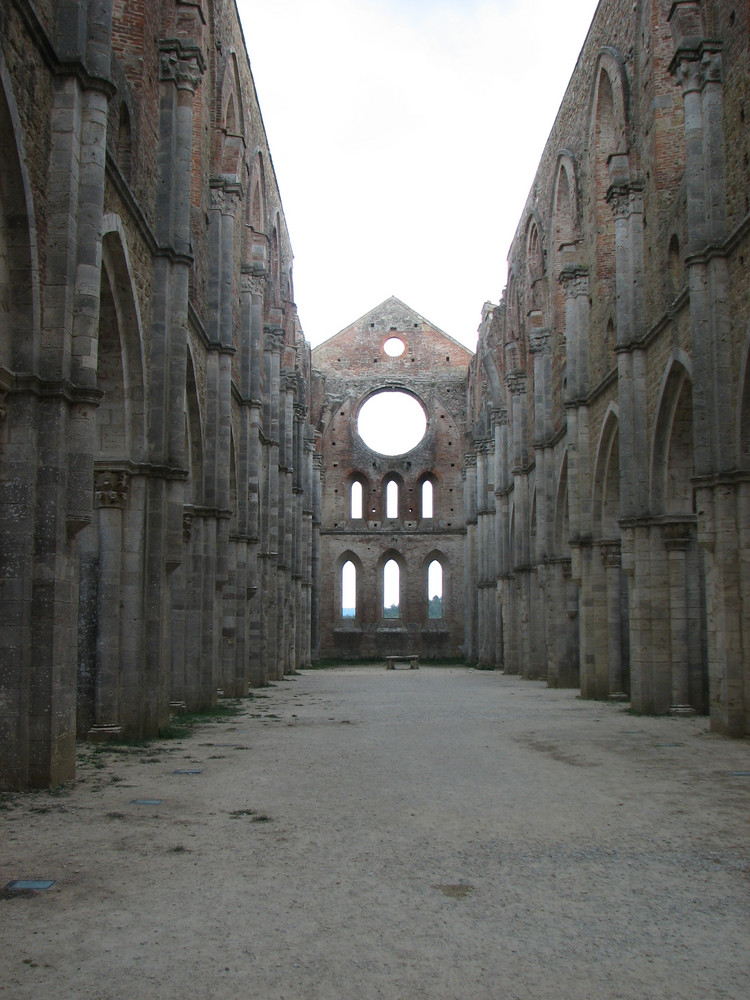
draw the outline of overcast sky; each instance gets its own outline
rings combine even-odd
[[[595,0],[237,0],[294,252],[295,298],[305,334],[314,347],[393,294],[472,350],[484,301],[498,301],[506,280],[506,257],[542,151],[598,2]]]

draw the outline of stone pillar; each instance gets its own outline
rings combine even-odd
[[[104,739],[121,734],[119,697],[121,661],[121,640],[123,625],[121,618],[121,596],[123,529],[123,514],[128,498],[128,472],[115,470],[97,473],[95,479],[95,502],[98,509],[99,549],[99,566],[97,596],[97,633],[94,723],[88,734],[89,739]]]
[[[590,309],[588,271],[573,263],[562,270],[559,278],[565,294],[565,328],[567,367],[567,382],[564,401],[566,412],[569,522],[571,562],[570,579],[579,587],[578,616],[579,676],[581,691],[584,696],[594,697],[596,692],[595,659],[593,644],[593,603],[591,546],[593,529],[591,490],[591,450],[587,399],[589,388],[588,358]]]
[[[683,522],[669,522],[663,525],[664,544],[668,554],[670,606],[670,656],[672,681],[670,714],[681,715],[695,715],[695,709],[691,706],[690,685],[690,625],[688,611],[687,551],[690,544],[691,535],[690,524]]]
[[[735,398],[726,388],[733,383],[733,343],[731,328],[727,226],[723,92],[721,44],[708,38],[704,6],[700,0],[674,0],[669,16],[675,52],[669,69],[681,86],[684,101],[688,245],[686,261],[690,296],[693,375],[692,393],[694,458],[699,542],[705,547],[711,728],[715,731],[741,737],[750,730],[750,667],[744,652],[750,640],[742,623],[743,599],[739,558],[738,500],[742,494],[734,477],[736,439],[727,429],[735,425]]]
[[[128,691],[122,695],[140,720],[133,735],[154,735],[168,721],[170,625],[167,577],[183,559],[184,480],[186,473],[184,410],[189,272],[191,268],[190,205],[193,111],[193,99],[206,66],[202,53],[193,43],[169,38],[160,43],[160,95],[157,155],[158,190],[155,231],[159,246],[154,262],[152,325],[150,339],[150,382],[148,420],[148,455],[152,470],[148,485],[145,554],[146,573],[144,593],[145,621],[142,666],[139,675],[128,678]]]
[[[312,496],[312,553],[311,564],[312,568],[311,619],[311,656],[313,660],[318,659],[320,654],[321,628],[321,521],[322,513],[321,500],[324,477],[323,458],[321,452],[317,450],[318,444],[316,439],[313,457]]]
[[[607,697],[611,700],[627,700],[627,695],[624,690],[623,675],[622,627],[621,612],[621,549],[620,540],[601,543],[600,548],[606,579],[606,598],[608,642],[608,672]]]
[[[465,545],[464,589],[465,647],[465,654],[468,662],[476,663],[478,658],[477,629],[478,578],[477,573],[477,462],[476,453],[465,453],[463,474],[464,484],[464,520],[466,528]]]

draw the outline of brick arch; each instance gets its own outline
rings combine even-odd
[[[619,414],[616,406],[611,402],[602,422],[596,454],[593,488],[593,528],[595,538],[619,538],[620,531],[617,521],[619,514]]]
[[[526,368],[525,350],[523,336],[522,308],[520,283],[514,269],[511,270],[505,295],[506,305],[505,356],[505,373],[509,374]]]
[[[424,557],[421,569],[424,587],[423,592],[426,596],[427,608],[426,619],[430,620],[429,609],[429,603],[431,599],[429,591],[429,571],[434,561],[441,566],[441,612],[440,619],[446,619],[449,615],[452,578],[452,566],[449,557],[441,549],[435,548]]]
[[[346,564],[351,562],[355,570],[355,621],[361,621],[365,590],[364,569],[362,561],[356,552],[347,548],[340,553],[336,559],[334,577],[334,600],[333,605],[335,618],[340,620],[343,616],[343,570]]]
[[[693,463],[692,379],[689,359],[680,351],[678,356],[672,359],[663,378],[656,419],[651,468],[651,500],[654,513],[693,515],[692,485]]]
[[[399,473],[390,469],[383,477],[380,484],[380,495],[381,521],[392,520],[402,520],[403,510],[405,502],[405,478]],[[387,493],[389,483],[395,483],[398,491],[397,510],[397,515],[395,519],[386,517],[387,507]]]
[[[578,196],[578,179],[575,159],[571,151],[563,150],[558,153],[557,165],[552,193],[551,215],[553,220],[552,233],[554,248],[559,252],[562,247],[573,243],[580,235],[579,201]]]
[[[219,104],[219,117],[217,135],[218,146],[217,153],[220,164],[220,173],[226,177],[239,178],[245,151],[245,117],[236,56],[234,52],[230,52],[227,59],[220,89]]]
[[[399,571],[399,620],[403,620],[403,613],[405,605],[406,581],[407,562],[402,553],[394,547],[390,547],[381,553],[376,564],[376,588],[378,613],[377,617],[384,618],[384,572],[387,564],[392,560],[397,564]]]
[[[547,326],[549,321],[548,313],[549,309],[547,279],[545,236],[542,224],[536,213],[531,212],[527,221],[526,236],[526,310],[528,326],[531,331]]]

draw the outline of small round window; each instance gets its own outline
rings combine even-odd
[[[427,424],[426,415],[420,403],[414,396],[400,390],[381,390],[368,398],[360,408],[357,424],[359,434],[368,448],[380,454],[391,456],[404,454],[417,446],[425,436]]]
[[[399,357],[405,352],[405,344],[399,337],[389,337],[383,345],[384,352],[390,357]]]

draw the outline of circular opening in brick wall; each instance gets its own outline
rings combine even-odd
[[[399,337],[390,337],[384,342],[383,347],[385,354],[392,358],[399,357],[405,352],[405,344]]]
[[[425,436],[427,423],[425,411],[417,399],[409,393],[398,390],[381,390],[368,398],[360,408],[357,421],[358,432],[367,447],[380,454],[391,456],[403,454],[415,448]]]

